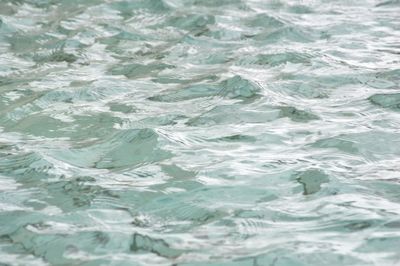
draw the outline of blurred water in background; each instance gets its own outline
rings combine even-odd
[[[0,0],[0,265],[357,265],[400,265],[400,1],[302,0]]]

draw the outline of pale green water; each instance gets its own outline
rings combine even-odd
[[[0,0],[0,265],[270,265],[400,265],[400,1],[315,0],[293,1],[240,0]]]

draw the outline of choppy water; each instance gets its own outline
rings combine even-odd
[[[400,265],[400,1],[312,0],[297,1],[233,0],[0,0],[0,259],[1,265],[345,265]]]

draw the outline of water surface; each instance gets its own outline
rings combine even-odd
[[[2,265],[244,265],[400,265],[400,1],[247,0],[1,0],[0,5],[0,261]]]

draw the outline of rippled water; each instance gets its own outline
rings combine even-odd
[[[0,0],[0,259],[1,265],[337,265],[400,265],[400,1],[254,0]]]

